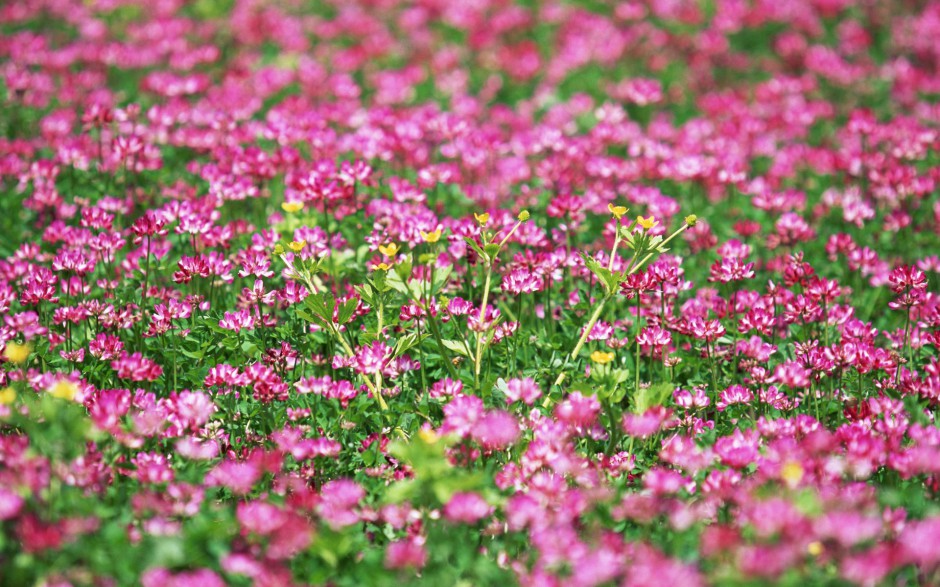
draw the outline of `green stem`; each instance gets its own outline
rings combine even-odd
[[[481,366],[483,342],[486,333],[482,329],[486,307],[487,307],[492,274],[493,263],[491,262],[486,264],[486,274],[484,284],[484,288],[478,321],[478,326],[476,350],[475,356],[474,375],[475,387],[479,390],[480,383],[479,378]]]
[[[447,350],[443,343],[442,337],[438,326],[435,317],[431,315],[430,310],[428,310],[428,321],[430,329],[440,351],[445,364],[452,379],[456,381],[460,379],[451,361],[447,357]]]
[[[635,393],[639,395],[640,383],[640,345],[637,339],[639,334],[640,328],[641,300],[641,295],[639,290],[636,290],[636,317],[634,343],[636,347],[635,372]]]
[[[607,294],[597,305],[578,341],[569,356],[570,360],[576,359],[591,332],[606,304],[612,294]],[[558,375],[553,386],[561,385],[565,377],[564,364],[562,370]]]
[[[369,389],[376,397],[380,407],[384,411],[388,410],[388,406],[378,389],[374,385],[370,379],[364,375],[361,376]],[[336,340],[338,340],[344,350],[350,357],[354,356],[354,352],[347,342],[338,331],[335,325],[330,325],[330,330]]]

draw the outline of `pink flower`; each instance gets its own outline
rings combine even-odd
[[[527,405],[531,405],[543,394],[533,379],[527,377],[522,379],[513,378],[506,382],[505,393],[507,403],[511,403],[521,401]]]
[[[490,515],[493,509],[482,497],[475,493],[469,492],[455,493],[444,507],[444,517],[453,522],[460,522],[470,524],[474,523]]]
[[[472,438],[487,450],[497,450],[505,448],[514,443],[520,434],[519,422],[510,414],[500,410],[493,410],[486,413],[476,424],[471,432]]]
[[[208,569],[201,569],[175,573],[163,568],[153,568],[144,572],[140,579],[143,587],[225,587],[225,582],[214,572]]]
[[[739,404],[749,404],[754,398],[753,393],[748,389],[739,385],[732,385],[720,393],[716,406],[719,411],[724,411],[728,406]]]
[[[568,397],[555,408],[555,416],[558,420],[576,428],[588,428],[594,424],[601,409],[600,403],[595,396],[584,396],[579,392],[575,392],[568,395]]]
[[[395,569],[413,568],[418,569],[422,568],[426,563],[428,555],[424,542],[424,538],[416,536],[390,543],[386,549],[385,564],[386,568]]]
[[[353,480],[340,479],[328,482],[322,488],[320,492],[321,501],[317,507],[317,512],[332,528],[337,529],[357,523],[361,516],[354,510],[365,496],[365,490]]]
[[[116,371],[118,378],[134,381],[154,381],[162,375],[163,369],[153,361],[142,356],[140,352],[130,354],[125,353],[119,358],[111,362],[111,367]]]
[[[4,488],[0,488],[0,521],[12,519],[17,516],[24,504],[24,499],[15,493]]]

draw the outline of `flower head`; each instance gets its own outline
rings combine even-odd
[[[613,352],[606,352],[598,350],[591,353],[590,358],[593,362],[603,365],[610,363],[614,359],[615,355]]]
[[[69,401],[73,400],[78,391],[78,386],[73,382],[66,380],[60,380],[52,385],[48,390],[48,393],[54,397]]]
[[[31,350],[29,345],[12,342],[8,342],[3,352],[3,355],[6,359],[15,364],[23,364],[27,359]]]
[[[294,213],[298,212],[304,208],[303,202],[285,202],[280,205],[284,211],[290,213]]]
[[[797,486],[804,476],[804,468],[799,462],[793,461],[788,461],[782,465],[780,475],[782,479],[788,487],[793,488]]]
[[[396,243],[393,242],[386,245],[379,246],[378,249],[384,256],[388,257],[392,257],[396,255],[400,249]]]
[[[438,228],[437,230],[431,232],[419,231],[419,233],[422,238],[426,243],[430,243],[432,244],[437,242],[440,240],[442,233],[442,229]]]
[[[474,213],[474,217],[480,225],[481,227],[485,227],[488,222],[490,217],[489,213],[485,213],[479,214]]]
[[[659,224],[659,222],[655,220],[654,216],[650,215],[648,218],[644,218],[641,216],[637,216],[636,223],[644,229],[648,231],[650,230]]]
[[[288,248],[295,252],[300,252],[305,248],[307,244],[306,240],[301,240],[299,241],[292,241],[288,244]]]
[[[622,218],[628,211],[628,208],[624,206],[618,206],[608,203],[608,209],[613,216],[618,220]]]

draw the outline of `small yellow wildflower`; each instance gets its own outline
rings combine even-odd
[[[650,230],[660,223],[651,215],[647,218],[643,218],[642,216],[638,216],[636,220],[637,224],[642,227],[646,230]]]
[[[525,222],[530,218],[530,214],[527,210],[523,210],[518,214],[517,219],[521,222]]]
[[[612,204],[608,204],[608,209],[613,216],[618,220],[622,218],[627,212],[628,208],[624,206],[616,206]]]
[[[73,382],[66,380],[60,380],[51,386],[48,391],[53,397],[70,401],[73,400],[78,391],[78,386]]]
[[[596,350],[590,354],[590,359],[594,362],[602,365],[610,363],[615,358],[615,354],[612,352],[607,352]]]
[[[823,553],[824,548],[822,543],[818,541],[812,541],[807,546],[807,552],[812,556],[817,557]]]
[[[294,213],[298,212],[304,208],[304,204],[301,202],[285,202],[280,205],[284,211],[290,213]]]
[[[692,214],[685,217],[685,222],[688,226],[692,227],[696,225],[698,220],[696,215]]]
[[[303,250],[307,244],[306,240],[302,240],[300,241],[292,241],[288,244],[288,248],[295,252],[299,252]]]
[[[375,265],[374,264],[374,269],[376,269],[384,271],[388,271],[391,267],[392,266],[388,264],[383,262]]]
[[[787,461],[781,468],[780,477],[785,482],[788,487],[793,488],[801,481],[804,475],[804,468],[799,462],[793,461]]]
[[[481,226],[481,227],[485,227],[488,222],[490,217],[489,213],[478,214],[474,213],[474,217]]]
[[[428,428],[423,428],[418,432],[418,436],[427,444],[433,444],[437,442],[439,438],[439,436],[435,430],[431,428],[427,427]]]
[[[31,350],[29,345],[12,342],[8,342],[4,350],[3,355],[6,359],[15,364],[23,364],[27,359]]]
[[[442,235],[442,229],[438,228],[438,229],[432,232],[419,231],[420,235],[425,242],[433,244],[439,241]]]
[[[11,387],[7,387],[0,391],[0,405],[8,405],[13,403],[17,395],[15,390]]]
[[[387,257],[391,257],[395,256],[400,249],[398,245],[394,242],[383,246],[378,246],[379,250],[383,255]]]

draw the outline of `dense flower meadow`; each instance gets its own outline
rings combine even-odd
[[[940,585],[940,294],[940,3],[935,0],[651,0],[595,1],[417,0],[11,0],[0,9],[0,584],[28,586],[532,585],[549,586]]]

